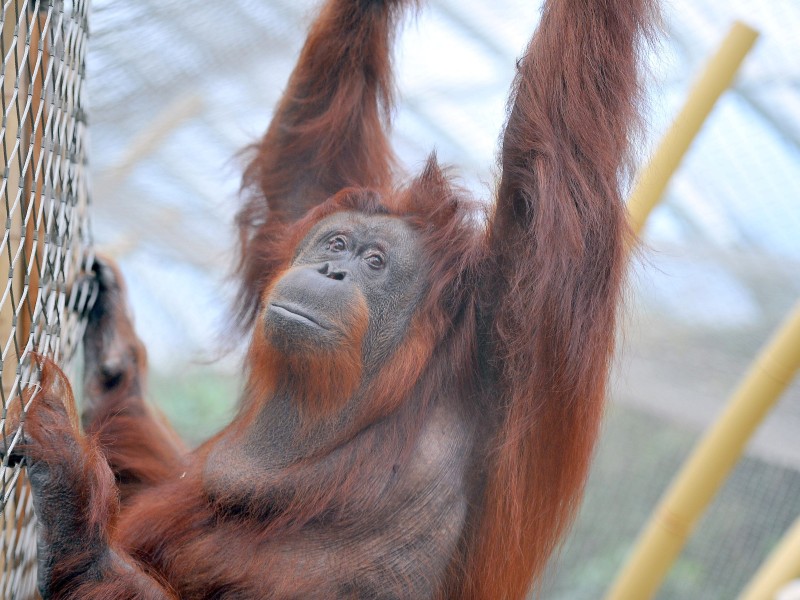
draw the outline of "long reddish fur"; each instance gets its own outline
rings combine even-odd
[[[487,485],[480,516],[462,563],[454,565],[462,584],[446,593],[454,599],[522,598],[537,577],[573,519],[583,489],[603,410],[607,375],[612,354],[628,232],[619,183],[627,159],[630,133],[636,126],[639,95],[637,65],[642,34],[647,34],[655,12],[653,0],[554,0],[546,4],[539,28],[518,65],[500,157],[502,175],[485,236],[474,230],[474,209],[432,163],[406,193],[390,194],[389,212],[416,222],[430,250],[429,293],[419,315],[425,315],[412,337],[423,345],[417,356],[429,357],[437,351],[455,316],[468,313],[492,326],[485,332],[468,318],[458,321],[458,356],[449,356],[450,364],[479,372],[480,347],[491,356],[489,368],[496,385],[496,408],[500,422],[490,450]],[[372,89],[358,81],[334,82],[334,101],[307,121],[322,139],[322,150],[314,155],[314,164],[324,172],[354,148],[370,148],[370,161],[334,167],[343,184],[354,183],[387,191],[387,176],[394,159],[384,139],[370,138],[371,148],[362,132],[344,136],[340,125],[359,100],[370,107],[364,122],[371,132],[380,131],[379,117],[390,111],[392,82],[387,67]],[[276,149],[274,124],[248,168],[245,182],[255,192],[241,213],[243,299],[263,290],[251,273],[270,274],[264,263],[276,254],[272,248],[259,251],[258,244],[270,244],[271,228],[283,226],[284,203],[301,213],[306,208],[265,166]],[[424,361],[399,376],[404,362],[395,361],[396,379],[389,368],[383,373],[381,389],[404,390],[411,372],[422,372]],[[313,52],[316,34],[333,9],[328,7],[312,32],[303,53]],[[296,70],[284,103],[301,87],[308,74]],[[324,82],[316,82],[310,106],[328,92]],[[327,203],[307,216],[314,222],[334,209]],[[303,198],[311,205],[338,188],[332,182],[320,195]],[[254,302],[245,302],[240,313],[249,324]],[[262,214],[258,227],[251,227],[253,214]],[[347,104],[337,99],[344,88],[349,96]],[[282,209],[272,220],[264,211]],[[366,32],[373,23],[356,25]]]
[[[315,593],[302,574],[302,561],[287,569],[280,553],[247,554],[252,548],[334,514],[344,519],[368,514],[381,503],[388,465],[403,459],[436,398],[445,393],[461,399],[475,431],[490,431],[462,539],[437,587],[439,600],[515,600],[523,598],[540,575],[576,513],[600,422],[625,260],[626,224],[619,184],[636,115],[638,42],[652,20],[653,0],[549,0],[536,34],[518,66],[500,156],[502,172],[494,207],[487,217],[430,158],[421,175],[405,185],[393,185],[394,158],[385,133],[394,100],[389,51],[395,23],[409,0],[330,0],[313,26],[273,122],[262,141],[252,148],[244,180],[245,201],[237,217],[241,247],[238,320],[244,329],[254,324],[264,292],[291,264],[295,248],[317,222],[339,210],[390,215],[405,221],[419,234],[426,291],[415,312],[406,336],[367,389],[368,405],[338,437],[336,450],[294,463],[275,476],[295,483],[295,493],[276,517],[215,527],[215,508],[205,501],[201,468],[215,439],[198,450],[185,462],[151,456],[154,478],[175,481],[140,495],[115,526],[113,494],[103,491],[88,522],[103,521],[112,535],[108,543],[125,558],[124,576],[81,589],[82,597],[170,598],[172,591],[129,560],[161,565],[182,581],[192,581],[192,568],[219,573],[219,582],[267,579],[276,598]],[[328,358],[298,366],[274,354],[256,329],[249,354],[248,379],[240,412],[227,431],[237,432],[253,420],[259,403],[276,389],[285,370],[339,372]],[[360,370],[351,357],[337,357],[344,365],[334,393],[313,379],[304,389],[326,419],[358,382]],[[241,507],[256,518],[263,509],[258,496],[275,480],[253,482],[252,505]],[[108,468],[91,461],[80,468],[89,480],[109,480]],[[170,555],[164,536],[185,549],[180,562]],[[155,532],[147,524],[157,515],[174,515]],[[365,319],[363,309],[352,342],[357,346]],[[126,469],[125,452],[115,458],[114,471]],[[222,590],[181,590],[211,598]],[[95,456],[96,440],[85,438],[87,456]],[[120,448],[129,442],[125,431],[116,430]],[[229,561],[215,554],[224,543]],[[146,474],[149,467],[136,463],[134,470]],[[70,589],[56,597],[74,598]]]
[[[506,415],[498,436],[481,531],[467,568],[468,582],[463,598],[521,598],[542,569],[574,517],[582,492],[602,415],[608,370],[614,346],[617,310],[629,239],[625,209],[620,193],[621,171],[628,157],[629,136],[636,122],[639,94],[637,68],[642,33],[647,34],[654,17],[654,3],[648,0],[568,0],[547,3],[537,32],[519,65],[501,152],[502,173],[496,207],[489,226],[491,284],[484,286],[501,299],[495,309],[493,336]]]

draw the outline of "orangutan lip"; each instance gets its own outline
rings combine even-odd
[[[294,304],[290,303],[283,303],[279,304],[275,303],[270,303],[269,309],[289,319],[300,321],[305,321],[315,326],[324,329],[328,329],[323,325],[310,314]]]

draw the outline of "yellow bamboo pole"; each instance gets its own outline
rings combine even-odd
[[[799,517],[770,555],[738,598],[738,600],[772,600],[781,587],[800,575],[800,517]]]
[[[670,179],[679,166],[683,157],[719,98],[732,82],[742,62],[754,44],[758,34],[754,29],[737,21],[732,26],[722,43],[692,88],[682,109],[637,180],[628,202],[630,223],[636,234],[640,233],[649,215],[662,196]],[[607,600],[645,600],[652,596],[679,552],[698,513],[688,520],[683,520],[670,513],[671,507],[663,510],[657,509],[634,550],[632,557],[622,570],[607,596]],[[671,502],[665,506],[673,507]]]
[[[755,360],[717,422],[708,430],[666,492],[636,544],[631,558],[625,566],[607,596],[607,600],[646,600],[652,597],[692,531],[696,523],[740,457],[748,440],[800,368],[800,301],[787,319]]]
[[[742,62],[758,37],[758,32],[747,25],[737,21],[732,26],[724,40],[691,90],[683,107],[647,165],[642,171],[629,198],[628,205],[631,226],[636,233],[640,232],[648,216],[661,197],[670,179],[720,96],[731,84]]]

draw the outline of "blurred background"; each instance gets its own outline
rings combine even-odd
[[[611,582],[653,506],[703,430],[712,422],[755,354],[800,295],[800,9],[797,1],[675,0],[664,4],[664,36],[649,58],[646,136],[636,154],[644,161],[673,118],[698,72],[737,17],[761,31],[761,39],[699,135],[643,234],[645,250],[633,265],[608,416],[581,516],[548,581],[543,597],[554,599],[598,599]],[[234,246],[233,217],[241,165],[236,153],[263,133],[297,55],[317,2],[302,0],[94,0],[88,61],[94,235],[99,251],[117,257],[126,275],[139,332],[151,352],[151,395],[189,439],[196,443],[226,423],[238,390],[237,355],[220,353],[232,290],[225,279]],[[434,147],[442,161],[457,166],[463,182],[478,197],[490,199],[495,179],[497,143],[514,66],[538,20],[539,3],[516,0],[427,0],[418,17],[409,19],[395,49],[400,93],[393,140],[406,169],[416,171]],[[800,386],[796,381],[754,438],[746,454],[675,565],[657,598],[725,599],[734,597],[800,511]]]

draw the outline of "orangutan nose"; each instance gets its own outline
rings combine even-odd
[[[348,274],[348,270],[338,267],[333,267],[329,262],[325,262],[318,270],[319,273],[331,279],[339,281],[343,281]]]

